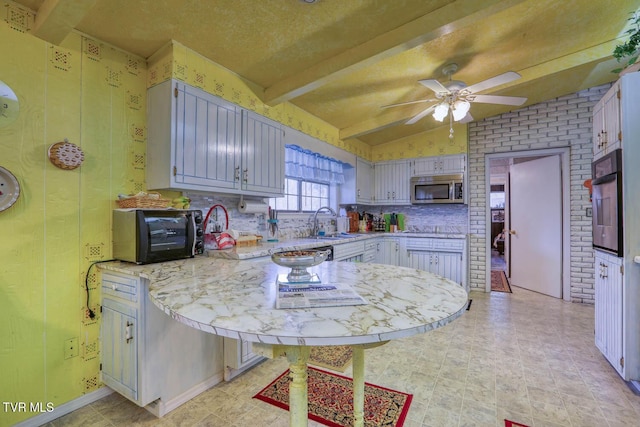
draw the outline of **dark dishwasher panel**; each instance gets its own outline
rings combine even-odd
[[[333,246],[321,246],[323,247],[318,247],[314,248],[314,250],[329,251],[329,255],[328,256],[326,259],[326,261],[332,261],[333,259]]]

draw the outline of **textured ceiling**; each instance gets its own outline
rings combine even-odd
[[[373,146],[443,125],[428,116],[411,126],[403,123],[430,104],[419,104],[383,109],[384,105],[434,97],[433,93],[416,81],[433,78],[446,81],[441,67],[456,62],[460,67],[454,78],[470,85],[508,71],[517,71],[523,78],[481,93],[528,97],[526,106],[614,80],[618,77],[609,71],[620,66],[610,57],[614,47],[623,41],[630,13],[640,8],[640,0],[431,0],[319,0],[311,5],[298,0],[39,0],[17,0],[37,13],[34,34],[57,44],[73,29],[147,58],[173,39],[264,88],[258,95],[268,105],[289,101],[340,129],[341,139],[357,138]],[[476,120],[519,108],[487,104],[473,103],[470,112]]]

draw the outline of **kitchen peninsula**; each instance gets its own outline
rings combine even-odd
[[[192,259],[145,265],[139,265],[117,262],[101,264],[101,270],[136,276],[148,280],[149,298],[154,304],[175,320],[198,330],[221,336],[254,342],[265,352],[271,347],[275,353],[285,353],[290,363],[293,380],[291,395],[291,425],[307,426],[306,375],[306,364],[309,346],[351,345],[354,350],[354,399],[355,419],[362,422],[364,375],[364,348],[379,345],[391,340],[426,332],[449,323],[463,313],[467,305],[468,293],[456,283],[430,273],[414,269],[366,263],[325,262],[311,269],[326,283],[346,283],[369,303],[365,305],[288,310],[275,309],[276,290],[275,281],[278,274],[286,273],[289,269],[275,265],[267,256],[251,260],[230,260],[207,257],[197,257]]]

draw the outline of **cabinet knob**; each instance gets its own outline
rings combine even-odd
[[[516,230],[509,230],[509,234],[512,235],[516,235]]]
[[[112,290],[115,290],[113,291],[117,290],[117,286],[116,284],[112,284]]]

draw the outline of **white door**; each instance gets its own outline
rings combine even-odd
[[[562,196],[561,189],[560,156],[555,155],[512,165],[510,169],[510,220],[511,284],[520,287],[558,298],[562,297],[562,220]]]

